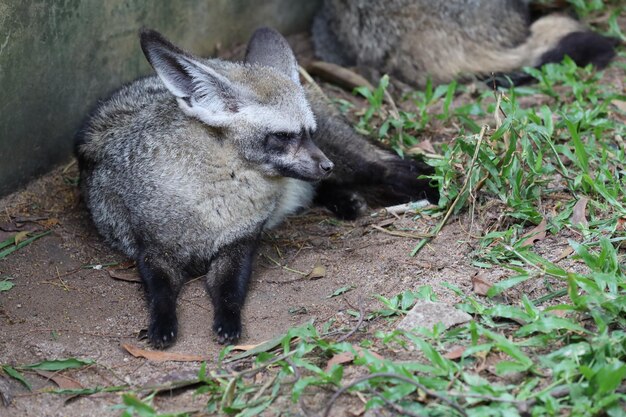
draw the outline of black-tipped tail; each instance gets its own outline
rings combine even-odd
[[[539,65],[550,63],[561,62],[565,56],[569,56],[578,66],[584,66],[591,64],[600,69],[605,68],[616,55],[615,48],[619,43],[618,39],[601,35],[590,31],[572,32],[563,37],[555,47],[541,56]]]

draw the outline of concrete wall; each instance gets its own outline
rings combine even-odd
[[[97,101],[122,84],[151,71],[139,47],[137,32],[142,27],[150,27],[160,31],[177,44],[200,55],[211,56],[219,44],[223,47],[246,40],[255,28],[262,25],[272,26],[285,33],[306,30],[320,0],[82,0],[0,0],[0,195],[6,194],[57,164],[67,161],[71,155],[73,134],[88,111]]]

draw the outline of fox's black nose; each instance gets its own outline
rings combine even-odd
[[[333,169],[334,165],[330,160],[324,160],[326,161],[322,161],[319,165],[320,169],[326,173],[328,173]]]

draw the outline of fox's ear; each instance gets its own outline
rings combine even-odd
[[[199,59],[175,46],[167,40],[158,32],[151,30],[142,30],[140,34],[141,47],[147,59],[169,91],[178,98],[179,105],[187,114],[197,117],[206,123],[213,126],[220,126],[228,123],[228,118],[238,111],[239,106],[237,88],[225,77],[204,63]]]
[[[244,62],[251,64],[255,64],[272,67],[291,78],[295,83],[299,84],[298,65],[293,52],[287,41],[280,33],[273,29],[265,27],[256,30],[253,34],[248,44]]]

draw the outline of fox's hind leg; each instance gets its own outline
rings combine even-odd
[[[313,137],[314,141],[325,154],[335,165],[333,173],[319,184],[316,191],[315,203],[325,206],[339,217],[345,219],[354,219],[363,213],[368,205],[373,207],[388,206],[424,199],[436,204],[439,198],[438,189],[427,179],[421,179],[420,176],[432,174],[433,170],[430,166],[410,159],[402,159],[392,151],[358,134],[343,117],[327,104],[325,100],[311,91],[309,98],[319,126]]]
[[[177,338],[178,324],[176,312],[176,302],[184,281],[184,277],[180,269],[176,267],[174,263],[169,263],[163,255],[154,253],[150,251],[143,251],[137,260],[138,267],[144,286],[149,307],[150,317],[150,322],[148,330],[148,340],[155,348],[162,349],[171,346]]]
[[[244,304],[254,259],[258,245],[260,232],[256,232],[254,236],[245,238],[221,248],[212,261],[206,277],[206,286],[214,307],[214,319],[213,330],[217,333],[219,344],[235,342],[241,335],[241,310]]]

